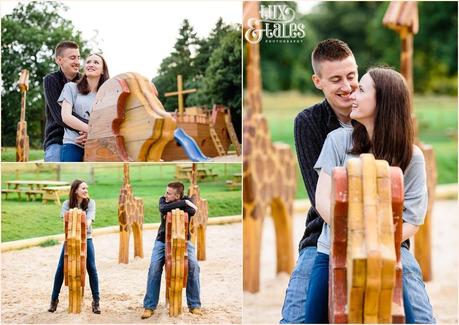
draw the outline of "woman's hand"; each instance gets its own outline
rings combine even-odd
[[[331,176],[322,170],[320,172],[315,194],[316,208],[323,220],[329,225],[330,221],[331,190]]]
[[[63,122],[68,126],[74,129],[87,133],[89,128],[88,129],[88,124],[85,123],[79,120],[79,119],[72,115],[72,106],[68,101],[64,100],[61,105],[61,114]]]

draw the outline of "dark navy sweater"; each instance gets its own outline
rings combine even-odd
[[[70,81],[76,82],[80,77],[78,73],[73,80],[67,80],[63,72],[60,70],[49,74],[44,77],[43,82],[44,89],[45,109],[46,121],[44,143],[44,150],[51,144],[62,144],[64,131],[64,127],[69,127],[62,121],[61,112],[61,107],[57,101],[66,83]]]
[[[158,232],[156,240],[158,240],[165,243],[165,233],[166,217],[167,213],[175,209],[180,209],[187,213],[188,213],[189,222],[191,221],[191,217],[196,213],[195,209],[189,206],[185,203],[185,199],[186,200],[192,201],[190,197],[184,195],[182,199],[171,202],[166,202],[165,197],[161,197],[159,201],[159,209],[161,217],[161,223]],[[187,238],[189,241],[190,235],[188,230]]]

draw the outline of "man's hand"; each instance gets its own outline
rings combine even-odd
[[[80,131],[80,133],[79,131],[80,136],[78,136],[75,140],[76,143],[84,146],[87,140],[87,137],[89,135],[85,132]]]
[[[197,213],[198,209],[197,206],[193,204],[190,200],[185,200],[185,202],[188,206],[192,207]]]

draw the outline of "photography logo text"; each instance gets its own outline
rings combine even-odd
[[[305,35],[305,25],[301,23],[297,23],[293,22],[295,18],[295,13],[294,9],[286,5],[261,5],[260,10],[260,15],[261,19],[255,18],[249,18],[247,22],[248,26],[248,29],[245,33],[245,39],[252,44],[259,43],[265,36],[265,42],[272,43],[301,43]]]

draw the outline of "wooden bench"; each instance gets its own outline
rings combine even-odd
[[[352,159],[347,162],[347,167],[334,168],[332,175],[331,228],[329,287],[329,323],[404,323],[404,314],[402,294],[402,270],[400,258],[400,249],[402,236],[403,188],[403,174],[399,167],[390,167],[385,160],[375,160],[372,154],[363,154],[357,159]]]
[[[37,199],[36,198],[36,196],[41,196],[45,193],[43,192],[45,191],[37,189],[35,190],[23,188],[19,188],[15,189],[2,189],[2,194],[5,194],[5,200],[9,199],[8,198],[8,194],[11,193],[17,193],[18,195],[18,199],[21,200],[22,198],[21,194],[25,194],[27,198],[28,201]]]
[[[63,186],[52,186],[44,187],[42,191],[43,193],[43,197],[42,199],[44,204],[47,204],[48,200],[56,201],[54,202],[58,205],[61,205],[60,198],[60,196],[64,195],[68,195],[70,190],[70,186],[65,185]]]

